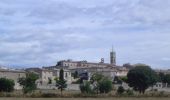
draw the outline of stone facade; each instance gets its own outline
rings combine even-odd
[[[59,78],[60,69],[54,69],[56,68],[52,69],[48,69],[48,67],[44,68],[31,68],[27,69],[27,71],[32,72],[33,72],[39,75],[39,79],[37,80],[37,84],[38,86],[45,85],[49,85],[49,80],[51,80],[53,85],[55,85],[56,81],[55,83],[55,78]],[[67,84],[70,84],[72,82],[71,79],[71,72],[69,70],[65,70],[64,68],[64,78],[67,82]]]
[[[92,67],[104,68],[110,66],[114,67],[115,66],[107,63],[95,63],[84,61],[79,61],[65,60],[61,60],[63,61],[59,61],[57,64],[58,67],[63,67],[64,69],[64,67],[69,69],[82,68],[94,68]]]
[[[23,88],[19,85],[18,80],[19,78],[24,77],[26,76],[25,71],[9,70],[10,69],[0,69],[0,78],[5,78],[14,80],[15,84],[14,89],[18,90],[21,89]]]

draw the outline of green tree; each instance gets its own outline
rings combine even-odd
[[[60,74],[59,79],[56,79],[56,85],[58,88],[59,90],[60,88],[61,94],[62,96],[62,92],[66,87],[67,89],[67,84],[65,79],[64,78],[64,70],[62,69],[60,69]]]
[[[103,75],[99,73],[94,73],[96,74],[93,74],[91,78],[91,82],[94,86],[94,92],[95,90],[98,95],[99,91],[101,93],[107,93],[111,91],[112,89],[112,81],[107,77],[106,77]]]
[[[99,73],[94,73],[91,78],[90,80],[91,82],[94,86],[94,92],[95,90],[98,95],[99,92],[99,83],[104,77],[105,76]]]
[[[19,78],[19,80],[18,81],[21,86],[23,86],[23,90],[24,94],[34,92],[32,91],[36,90],[37,86],[36,84],[36,80],[39,78],[37,74],[32,73],[28,72],[27,74],[26,72],[26,77]]]
[[[12,92],[14,90],[14,86],[15,84],[13,80],[4,78],[0,78],[0,92]]]
[[[112,82],[113,81],[109,80],[109,78],[105,77],[103,79],[99,81],[99,86],[98,84],[100,93],[109,93],[112,89]]]
[[[132,86],[134,90],[139,91],[139,92],[144,94],[146,89],[149,87],[154,85],[157,81],[157,76],[156,74],[149,66],[145,65],[137,65],[137,66],[129,71],[127,76],[128,78],[128,83],[131,88]]]
[[[127,76],[123,77],[120,77],[121,80],[126,83],[128,82],[128,80]]]

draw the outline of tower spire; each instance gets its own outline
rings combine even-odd
[[[110,53],[110,64],[116,65],[116,51],[115,53],[114,48],[112,44],[112,49]]]
[[[114,46],[112,44],[112,53],[114,50]]]

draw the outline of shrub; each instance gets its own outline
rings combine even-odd
[[[118,90],[117,91],[118,94],[123,94],[125,90],[122,86],[119,86]]]
[[[90,85],[90,82],[86,81],[81,84],[80,85],[80,89],[82,93],[88,93],[86,94],[92,93],[92,89]]]
[[[15,84],[13,80],[4,78],[0,78],[0,92],[12,92],[14,90],[14,86]]]
[[[102,79],[99,83],[99,89],[100,93],[109,93],[112,89],[112,81],[107,78]]]

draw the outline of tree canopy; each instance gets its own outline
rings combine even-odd
[[[91,83],[92,83],[94,87],[94,92],[95,90],[98,94],[98,92],[103,93],[107,93],[111,91],[112,89],[112,81],[107,77],[106,77],[103,75],[99,73],[94,73],[91,78]]]
[[[127,80],[130,87],[133,87],[133,89],[140,92],[141,93],[145,93],[145,91],[149,86],[153,86],[157,81],[157,76],[156,74],[149,66],[145,65],[139,65],[129,71],[127,76],[128,78],[128,80]]]
[[[37,74],[32,73],[28,72],[30,73],[26,73],[26,77],[19,78],[19,80],[18,81],[21,86],[23,86],[23,91],[24,93],[28,93],[32,92],[37,88],[36,84],[36,80],[39,78]]]
[[[14,86],[15,84],[13,80],[4,78],[0,78],[0,92],[10,92],[14,90]]]

